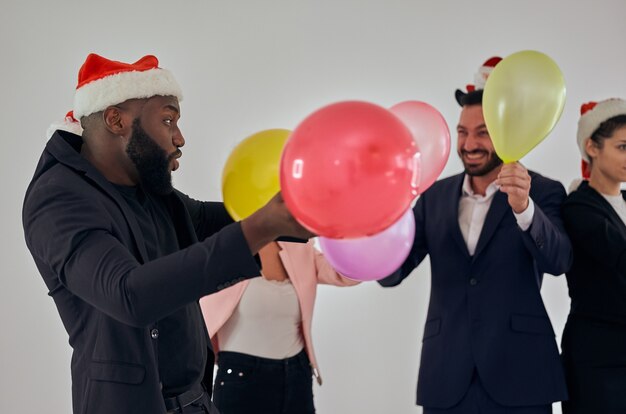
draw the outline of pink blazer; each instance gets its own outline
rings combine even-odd
[[[351,286],[360,283],[341,276],[334,270],[321,253],[314,248],[313,241],[306,243],[300,243],[278,242],[281,249],[279,253],[283,265],[295,289],[301,309],[303,335],[307,354],[311,363],[314,375],[321,386],[322,382],[314,352],[311,334],[312,319],[317,287],[318,283],[340,286]],[[204,318],[216,352],[219,348],[216,334],[232,314],[239,302],[250,280],[246,280],[210,295],[203,297],[200,302]]]

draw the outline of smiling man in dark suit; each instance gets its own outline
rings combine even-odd
[[[378,282],[384,286],[396,286],[426,257],[430,257],[432,278],[430,302],[425,326],[417,392],[417,404],[423,405],[425,414],[505,414],[550,414],[552,402],[566,399],[567,393],[554,332],[540,294],[543,272],[558,275],[567,271],[572,259],[572,250],[558,212],[566,192],[561,184],[526,169],[519,163],[503,164],[496,154],[482,114],[482,87],[491,69],[501,58],[491,58],[481,68],[475,85],[468,85],[468,93],[457,90],[456,98],[462,109],[457,129],[458,138],[457,151],[464,165],[464,172],[439,181],[421,195],[415,206],[416,230],[412,251],[398,272]]]

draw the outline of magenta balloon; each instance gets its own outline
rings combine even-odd
[[[406,101],[397,104],[390,108],[391,112],[402,120],[410,131],[421,155],[421,176],[417,191],[420,195],[435,182],[443,170],[448,159],[450,151],[450,135],[447,123],[439,111],[427,103],[418,101]]]
[[[388,228],[373,236],[353,239],[331,239],[320,236],[320,247],[326,258],[333,268],[346,277],[354,280],[363,281],[379,280],[389,275],[398,269],[407,257],[413,244],[415,232],[415,224],[413,211],[410,207],[398,221],[394,223]]]

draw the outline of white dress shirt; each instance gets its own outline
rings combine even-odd
[[[473,256],[475,252],[477,243],[494,196],[499,189],[495,182],[490,183],[486,189],[484,196],[473,192],[470,182],[470,177],[466,174],[463,181],[462,192],[459,204],[458,217],[460,229],[467,246],[469,253]],[[534,213],[534,204],[531,198],[527,208],[520,214],[514,213],[519,227],[525,232],[531,225]]]

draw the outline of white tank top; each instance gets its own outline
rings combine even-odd
[[[294,288],[290,280],[280,281],[267,280],[263,276],[251,279],[232,315],[217,333],[220,350],[243,353],[270,359],[283,359],[291,357],[299,353],[304,348],[304,343],[301,326],[301,312],[298,299]]]

